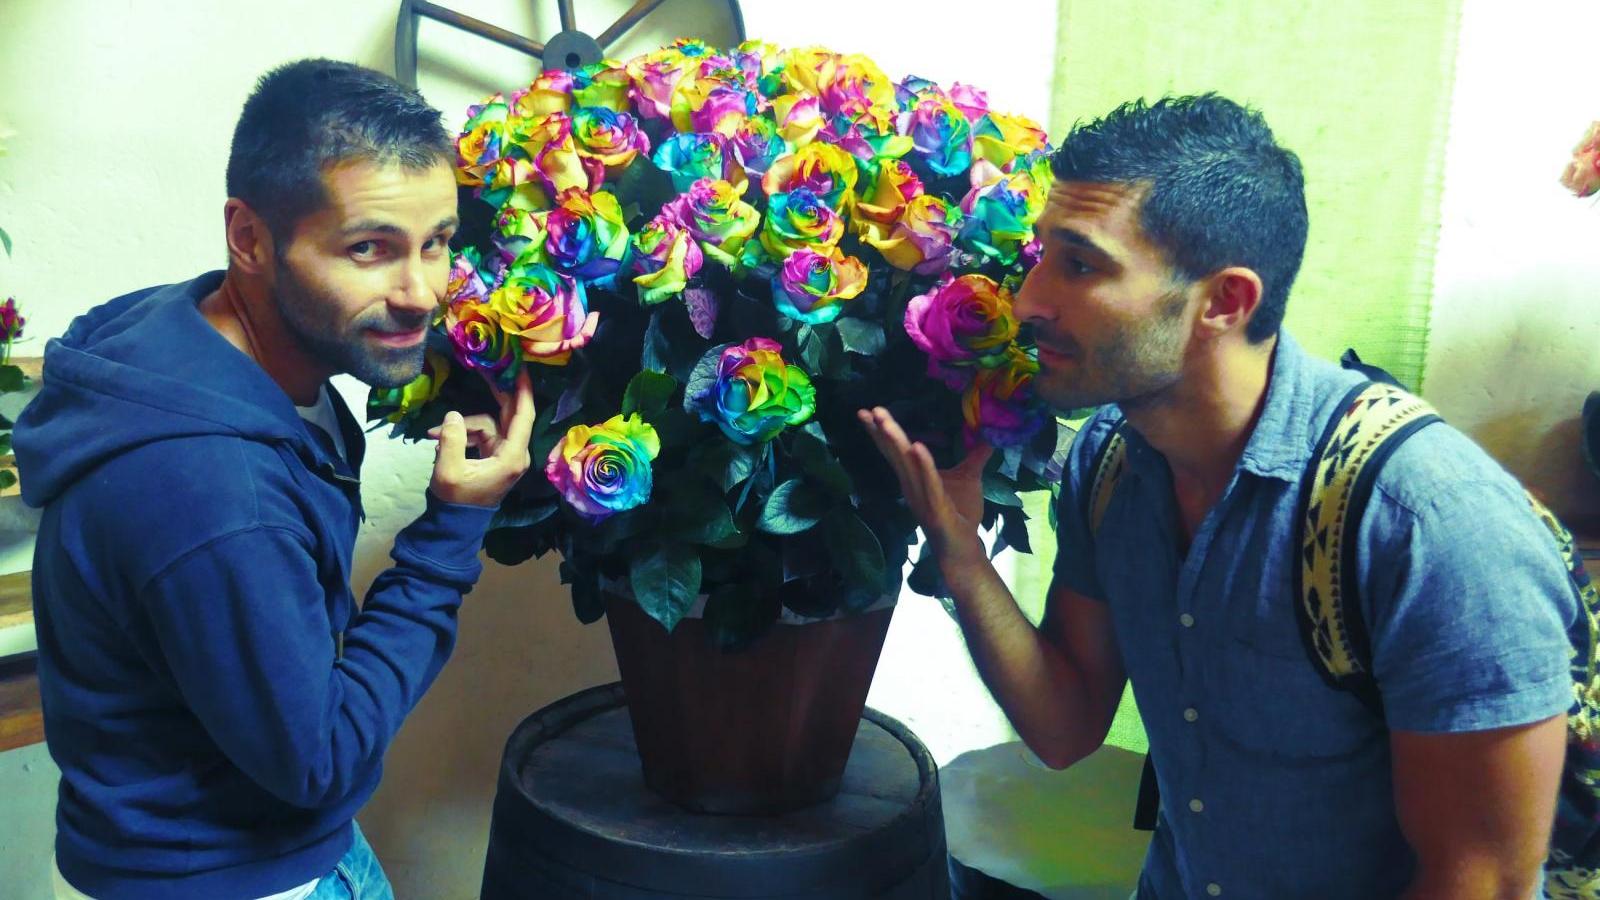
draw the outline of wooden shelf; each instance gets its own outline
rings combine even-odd
[[[28,655],[0,661],[0,752],[44,741],[42,706],[35,655]]]

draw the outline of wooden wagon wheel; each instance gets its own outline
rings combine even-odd
[[[408,86],[416,88],[418,18],[425,17],[482,37],[539,59],[546,69],[557,68],[573,69],[602,60],[605,51],[646,16],[664,4],[667,0],[638,0],[596,38],[577,29],[571,0],[557,0],[562,30],[546,42],[542,43],[426,0],[402,0],[396,31],[395,46],[396,78]],[[741,42],[746,36],[739,0],[726,0],[734,32]]]

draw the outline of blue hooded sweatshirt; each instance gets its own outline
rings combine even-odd
[[[353,546],[361,514],[357,476],[363,442],[354,418],[334,396],[352,464],[314,438],[284,391],[204,320],[196,305],[222,282],[217,271],[187,283],[139,291],[91,310],[46,347],[43,389],[16,423],[14,441],[25,501],[43,510],[32,574],[48,750],[62,771],[57,812],[57,861],[68,882],[98,900],[133,898],[254,898],[278,892],[329,873],[352,842],[351,820],[378,784],[385,748],[452,652],[460,599],[481,573],[477,552],[493,510],[445,503],[429,494],[426,512],[396,537],[392,567],[377,577],[358,612],[349,584]]]

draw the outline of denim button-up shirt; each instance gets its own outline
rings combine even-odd
[[[1285,333],[1274,352],[1265,406],[1227,488],[1181,552],[1179,516],[1166,459],[1128,427],[1129,463],[1094,534],[1085,520],[1084,496],[1095,454],[1122,414],[1108,406],[1087,423],[1070,455],[1059,512],[1057,583],[1110,605],[1114,632],[1149,738],[1161,791],[1161,811],[1141,879],[1140,897],[1363,898],[1395,897],[1409,884],[1415,861],[1395,816],[1388,731],[1463,732],[1529,723],[1566,711],[1572,699],[1566,633],[1578,609],[1554,543],[1528,509],[1519,484],[1472,442],[1443,423],[1416,432],[1384,465],[1358,534],[1358,576],[1384,710],[1382,721],[1352,695],[1327,687],[1303,647],[1294,609],[1295,521],[1302,477],[1324,426],[1360,376],[1309,356]]]

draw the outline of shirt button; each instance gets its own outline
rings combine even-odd
[[[1216,897],[1221,895],[1222,891],[1220,885],[1214,882],[1208,884],[1206,887],[1206,891],[1209,896]]]
[[[1193,813],[1201,813],[1204,808],[1204,804],[1200,799],[1196,798],[1191,800],[1189,803],[1189,807]]]
[[[1186,708],[1182,714],[1185,721],[1193,723],[1198,720],[1198,711],[1193,708]]]
[[[1195,620],[1191,614],[1187,613],[1182,613],[1179,618],[1181,625],[1187,628],[1189,627],[1193,627]]]

